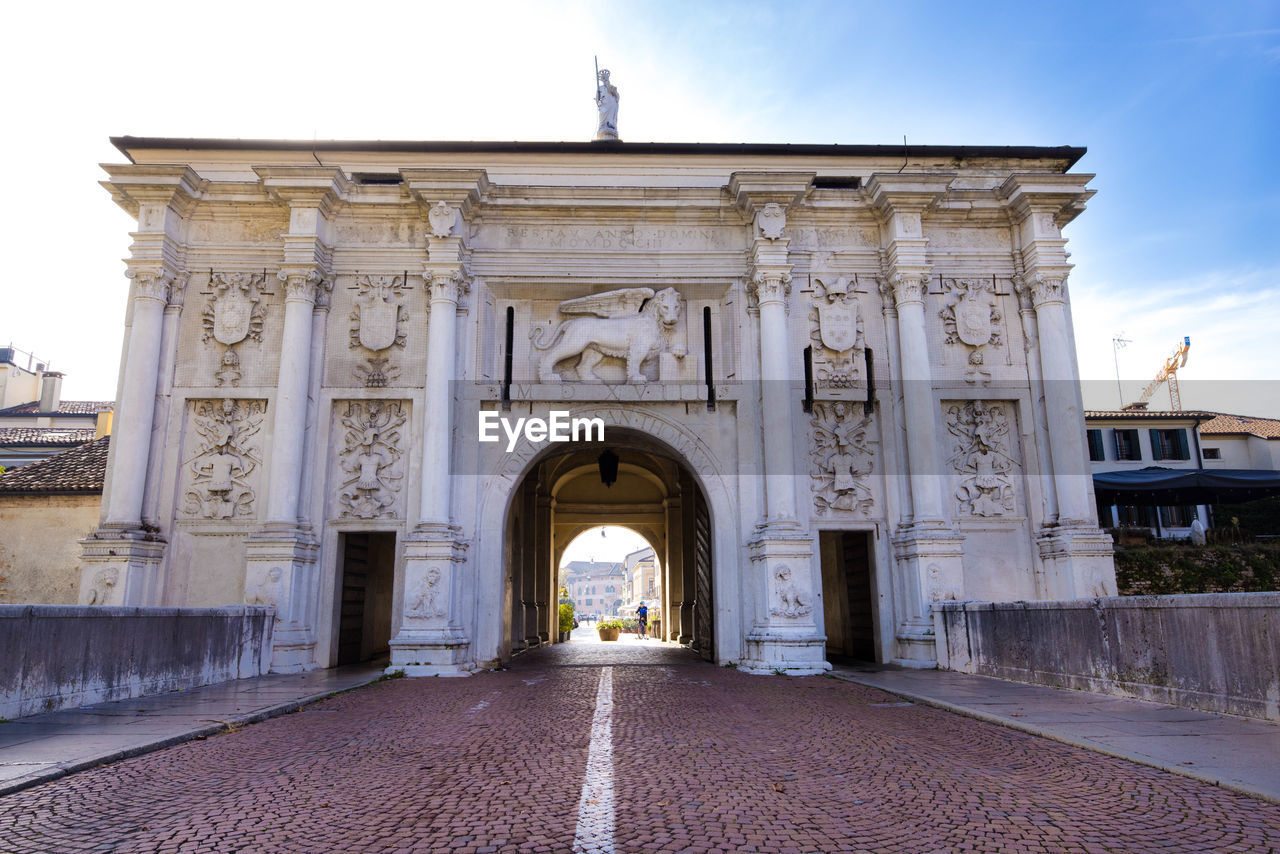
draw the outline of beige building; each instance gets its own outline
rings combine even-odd
[[[75,604],[81,600],[80,540],[92,533],[98,525],[110,437],[102,437],[44,459],[0,474],[0,603]],[[96,582],[100,594],[86,593],[86,597],[100,602],[107,598],[101,588],[110,587],[111,574],[90,579],[91,589]]]
[[[622,563],[588,561],[571,561],[561,566],[560,570],[563,587],[567,589],[569,598],[573,601],[578,618],[590,617],[598,619],[617,615],[619,606],[623,603],[624,575]]]
[[[0,348],[0,467],[13,468],[43,459],[111,433],[112,403],[108,401],[69,401],[61,398],[63,373],[47,370],[46,364],[30,354],[10,346]]]

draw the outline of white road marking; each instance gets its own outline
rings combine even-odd
[[[586,772],[581,794],[573,849],[576,854],[614,854],[615,813],[614,802],[611,716],[613,707],[612,668],[606,665],[601,671],[595,711],[593,716]]]

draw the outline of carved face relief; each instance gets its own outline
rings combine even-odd
[[[817,515],[848,513],[865,515],[871,511],[874,502],[869,480],[875,455],[870,416],[861,415],[861,408],[842,401],[814,404],[811,423],[813,440],[811,486]]]
[[[1019,466],[1010,434],[1010,419],[1006,402],[968,401],[949,405],[946,410],[946,427],[953,438],[953,452],[948,462],[960,480],[955,495],[958,512],[965,515],[989,517],[1005,515],[1015,511],[1014,477]]]
[[[341,516],[367,519],[396,515],[396,504],[404,476],[403,465],[404,446],[403,429],[407,421],[404,401],[375,401],[349,401],[340,420],[344,432],[342,446],[338,453],[340,470],[344,473],[336,500],[342,507]]]
[[[197,438],[196,453],[182,465],[188,483],[182,512],[188,516],[219,520],[253,517],[255,494],[253,474],[261,464],[261,441],[259,435],[265,415],[266,401],[225,399],[189,401],[190,410],[189,425]]]

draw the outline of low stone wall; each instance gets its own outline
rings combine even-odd
[[[275,609],[259,606],[228,606],[217,608],[156,608],[35,605],[0,605],[0,718],[12,718],[103,701],[136,697],[265,674],[270,665]]]
[[[1229,593],[1001,603],[947,602],[934,604],[934,620],[940,668],[1052,686],[1074,688],[1223,713],[1280,720],[1280,593]]]

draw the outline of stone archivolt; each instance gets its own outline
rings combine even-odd
[[[859,381],[865,345],[862,316],[857,298],[845,277],[814,276],[814,302],[810,315],[810,336],[813,352],[814,379],[817,388],[851,388]]]
[[[214,375],[218,386],[237,386],[241,378],[240,361],[236,348],[246,339],[261,342],[266,310],[261,301],[265,276],[260,273],[230,273],[211,273],[209,285],[210,299],[202,313],[203,343],[212,340],[224,348]]]
[[[403,467],[403,428],[407,421],[403,401],[349,401],[340,421],[344,429],[343,446],[339,453],[339,463],[344,476],[339,486],[338,502],[344,507],[340,516],[367,519],[396,514],[387,512],[396,503],[404,476]]]
[[[816,513],[821,517],[833,513],[867,514],[873,506],[873,492],[868,482],[875,454],[874,443],[869,437],[871,418],[867,415],[855,420],[853,405],[842,401],[814,404],[812,416],[813,449],[812,453],[813,469],[811,486]]]
[[[946,427],[953,437],[953,452],[948,462],[961,481],[954,494],[958,510],[963,515],[989,517],[1009,514],[1015,510],[1013,474],[1019,465],[1009,450],[1010,420],[1005,402],[970,401],[949,406],[946,411]]]
[[[350,347],[366,353],[366,362],[355,369],[356,376],[367,387],[377,388],[385,386],[399,377],[399,369],[391,365],[388,351],[392,348],[404,348],[407,334],[401,330],[401,325],[409,320],[407,309],[403,303],[408,288],[404,276],[375,276],[365,275],[357,278],[355,283],[356,299],[350,317]]]
[[[266,409],[266,401],[224,398],[213,400],[192,400],[190,422],[199,439],[197,453],[183,465],[189,481],[183,511],[186,515],[216,520],[252,517],[255,494],[250,478],[261,463],[260,433]]]

